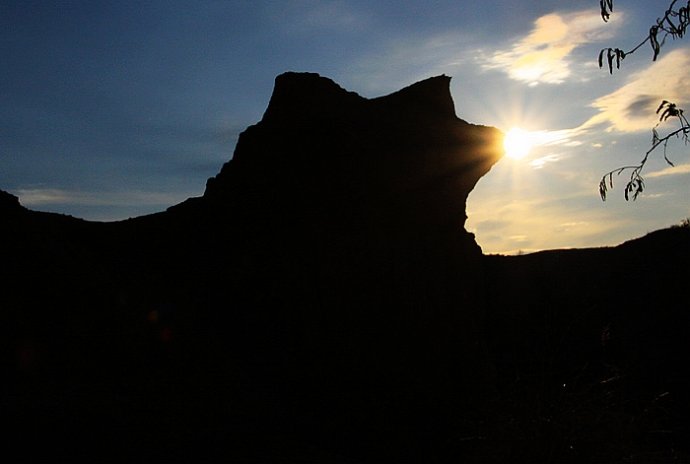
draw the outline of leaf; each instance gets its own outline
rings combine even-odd
[[[621,49],[617,49],[615,50],[616,58],[616,68],[619,69],[620,69],[620,62],[622,58],[623,56],[624,58],[624,54]]]
[[[665,110],[662,113],[660,117],[660,121],[665,121],[669,119],[671,117],[676,117],[681,115],[682,110],[679,110],[674,103],[669,103]]]
[[[644,191],[644,183],[642,179],[640,178],[637,183],[637,188],[634,194],[633,200],[636,200],[637,196]]]
[[[650,28],[649,34],[650,44],[654,52],[653,61],[657,61],[656,60],[660,52],[660,45],[658,41],[657,37],[659,26],[655,25]]]
[[[612,48],[609,48],[608,56],[607,56],[609,63],[609,73],[612,74],[613,74],[613,57],[614,57]]]
[[[669,103],[665,110],[662,113],[660,117],[660,121],[665,121],[674,116],[678,116],[678,111],[676,108],[675,104],[671,103]]]
[[[663,107],[669,103],[667,100],[663,100],[662,102],[656,111],[656,114],[658,114]]]
[[[602,201],[606,201],[607,197],[607,193],[608,189],[606,180],[607,176],[608,175],[604,175],[600,181],[599,186],[599,193],[602,200]],[[612,182],[611,184],[611,188],[613,188]]]
[[[681,7],[678,11],[678,17],[681,24],[681,28],[682,28],[684,33],[687,26],[690,21],[690,2],[688,2],[688,7]]]
[[[613,10],[613,0],[600,0],[600,6],[601,16],[604,22],[608,22],[610,15]]]
[[[612,74],[613,70],[613,66],[614,58],[616,61],[616,69],[620,69],[620,63],[627,55],[624,51],[618,48],[615,49],[611,48],[605,48],[600,50],[598,57],[598,62],[599,68],[603,68],[604,64],[604,55],[606,55],[607,62],[610,74]]]

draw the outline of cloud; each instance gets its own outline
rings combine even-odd
[[[544,167],[548,163],[560,161],[561,157],[556,154],[548,154],[550,155],[543,156],[533,160],[529,163],[532,167],[536,169],[540,169]]]
[[[571,76],[569,57],[576,48],[589,43],[612,37],[616,24],[620,23],[622,16],[612,23],[604,24],[594,9],[569,13],[553,13],[538,18],[529,34],[518,41],[511,49],[496,51],[487,63],[483,65],[485,69],[500,69],[507,73],[510,78],[533,85],[541,83],[560,84]]]
[[[598,113],[582,125],[582,129],[596,125],[604,124],[608,126],[607,130],[615,130],[623,132],[649,131],[658,121],[658,116],[655,112],[662,100],[668,100],[676,103],[681,107],[690,100],[690,80],[688,80],[686,71],[690,68],[690,48],[682,48],[670,52],[664,55],[656,62],[651,62],[647,68],[631,75],[624,86],[611,93],[598,98],[590,105],[597,109]]]
[[[573,137],[579,134],[571,129],[566,129],[562,130],[556,130],[550,131],[546,130],[532,131],[524,131],[526,137],[529,141],[531,147],[529,156],[534,158],[528,164],[535,169],[540,169],[549,163],[555,163],[565,158],[564,154],[554,152],[552,148],[558,146],[570,148],[582,145],[582,141],[574,140]]]
[[[283,26],[287,32],[302,34],[327,30],[352,33],[360,30],[369,22],[369,18],[353,8],[349,2],[337,0],[320,1],[316,0],[301,0],[293,2],[277,2],[268,5],[269,18]]]
[[[623,86],[610,93],[595,99],[589,106],[598,110],[596,114],[575,128],[547,132],[553,140],[540,144],[547,145],[578,146],[584,143],[581,138],[591,131],[594,127],[599,127],[598,131],[604,130],[608,132],[618,131],[623,133],[648,132],[659,122],[659,116],[656,111],[663,100],[668,100],[683,108],[690,103],[690,80],[686,79],[685,70],[690,69],[690,47],[674,50],[664,55],[656,62],[652,62],[643,70],[631,74]],[[589,145],[594,148],[603,148],[602,143],[593,142]],[[658,130],[663,137],[663,124]],[[613,140],[609,144],[615,145],[617,141]],[[677,123],[674,117],[671,122]]]
[[[675,167],[670,166],[661,170],[652,172],[645,174],[645,178],[654,178],[670,176],[677,175],[681,175],[690,174],[690,164],[686,164],[682,165],[674,166]]]
[[[495,231],[498,231],[510,225],[507,222],[499,219],[488,219],[477,222],[474,226],[472,231],[475,232],[487,233]]]
[[[318,27],[325,28],[336,27],[346,29],[354,27],[362,22],[362,18],[351,10],[346,2],[341,2],[331,1],[329,2],[319,2],[312,5],[305,13],[303,19],[305,23],[312,27]]]
[[[589,227],[590,223],[586,221],[573,221],[569,222],[566,222],[562,223],[557,227],[561,231],[567,231],[580,227]]]
[[[495,192],[492,196],[481,198],[471,198],[468,214],[467,229],[474,232],[477,241],[485,253],[514,254],[519,251],[526,252],[548,249],[595,246],[615,245],[631,237],[631,225],[625,215],[615,216],[608,210],[587,205],[582,199],[592,198],[592,202],[599,201],[592,192],[550,198],[547,194],[540,198],[515,196],[514,200],[506,202],[506,192]],[[500,218],[500,223],[494,218]]]
[[[183,193],[174,193],[138,191],[116,192],[92,192],[45,188],[29,188],[27,189],[19,189],[15,191],[23,205],[29,207],[37,207],[49,205],[61,205],[68,204],[86,206],[128,206],[132,205],[143,206],[170,206],[191,196]]]

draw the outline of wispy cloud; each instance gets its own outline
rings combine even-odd
[[[586,245],[588,239],[592,239],[616,228],[616,220],[601,221],[601,212],[593,211],[564,211],[562,200],[536,200],[524,199],[508,202],[495,197],[481,200],[481,208],[469,209],[467,228],[475,234],[478,242],[485,253],[514,254],[519,251],[528,252],[539,250]],[[618,238],[613,236],[608,244],[615,244]],[[499,222],[494,217],[501,217]]]
[[[589,106],[599,111],[576,128],[553,131],[544,131],[546,140],[535,142],[534,146],[545,145],[577,146],[583,144],[583,138],[595,128],[599,131],[631,133],[651,130],[659,121],[659,115],[655,112],[663,100],[672,101],[682,108],[690,103],[690,80],[686,79],[685,70],[690,68],[690,48],[680,48],[668,53],[655,62],[650,62],[646,69],[631,74],[623,86],[612,92],[595,99]],[[602,143],[593,142],[589,144],[593,148],[603,148]]]
[[[351,32],[357,31],[370,22],[369,18],[360,11],[354,8],[349,2],[338,0],[319,1],[315,0],[300,0],[293,2],[279,2],[269,4],[268,9],[269,18],[278,23],[290,33],[306,33],[325,30]]]
[[[535,156],[528,164],[535,169],[540,169],[550,163],[558,162],[564,158],[563,153],[557,153],[553,151],[553,147],[576,147],[583,143],[572,138],[578,135],[576,131],[569,129],[557,130],[550,131],[546,130],[532,131],[524,131],[524,137],[528,140],[531,147],[531,155]]]
[[[541,83],[561,84],[572,75],[569,57],[577,47],[611,37],[617,24],[622,20],[622,15],[617,15],[616,21],[605,25],[594,9],[582,11],[567,13],[552,13],[538,18],[529,34],[519,40],[511,49],[496,51],[488,62],[484,64],[484,69],[500,69],[507,73],[510,78],[533,85]]]
[[[685,175],[690,174],[690,164],[683,164],[685,165],[670,166],[661,170],[657,171],[650,172],[644,175],[647,178],[654,178],[670,176],[679,175]]]
[[[320,2],[311,4],[311,7],[307,9],[304,19],[305,23],[313,27],[332,27],[349,28],[363,23],[363,18],[352,10],[346,2],[338,1],[331,1],[329,2]]]
[[[583,124],[582,129],[596,125],[606,124],[608,130],[615,130],[624,132],[648,131],[659,121],[655,111],[663,99],[677,103],[681,107],[690,101],[690,82],[687,78],[687,71],[690,67],[690,47],[672,51],[662,56],[658,61],[650,63],[647,68],[631,75],[624,86],[611,93],[598,98],[590,105],[597,109],[598,113]]]
[[[549,155],[542,156],[533,160],[529,163],[533,168],[538,169],[543,168],[546,164],[556,162],[561,160],[561,156],[557,154],[547,154]]]
[[[23,205],[29,207],[38,207],[52,205],[61,205],[68,204],[86,206],[128,206],[132,205],[143,206],[170,206],[192,195],[185,195],[185,193],[148,192],[144,191],[110,192],[94,192],[67,190],[50,188],[28,188],[26,189],[19,189],[15,191]]]

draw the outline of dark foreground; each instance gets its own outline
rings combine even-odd
[[[690,462],[690,390],[687,286],[690,228],[662,230],[614,248],[552,251],[517,257],[484,256],[464,227],[464,202],[471,188],[499,157],[496,131],[456,119],[446,77],[432,78],[390,96],[368,101],[316,75],[281,75],[263,120],[243,133],[233,158],[207,186],[206,194],[154,215],[106,225],[26,210],[10,195],[0,194],[2,389],[2,450],[11,462],[115,461],[120,462],[492,462],[617,463]]]

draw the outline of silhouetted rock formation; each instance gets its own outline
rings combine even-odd
[[[385,97],[365,99],[316,74],[287,73],[277,77],[274,92],[262,120],[241,134],[233,157],[207,185],[205,194],[153,215],[105,224],[24,209],[14,196],[0,191],[0,283],[0,328],[6,348],[0,409],[9,431],[7,449],[24,452],[26,460],[112,457],[117,460],[280,462],[323,462],[340,455],[364,462],[615,462],[635,456],[687,459],[689,377],[681,367],[687,362],[689,318],[683,290],[688,278],[689,228],[671,228],[613,248],[545,252],[519,257],[485,256],[464,228],[466,195],[500,156],[500,134],[494,129],[470,124],[456,118],[447,76],[433,77]]]
[[[371,229],[376,229],[383,241],[395,243],[398,239],[408,240],[412,232],[426,236],[445,228],[460,236],[465,222],[465,199],[478,180],[500,156],[496,144],[499,136],[495,130],[468,124],[456,118],[449,90],[450,78],[443,76],[428,79],[386,97],[369,100],[344,90],[330,80],[314,74],[288,73],[277,77],[275,90],[262,121],[242,133],[233,157],[217,176],[209,180],[204,198],[217,204],[241,227],[244,222],[251,227],[274,226],[307,229],[316,224],[352,232],[364,228],[362,234],[371,239]],[[467,251],[479,252],[471,237],[464,235]]]
[[[23,209],[19,202],[19,198],[7,192],[0,190],[0,214],[14,214]]]

